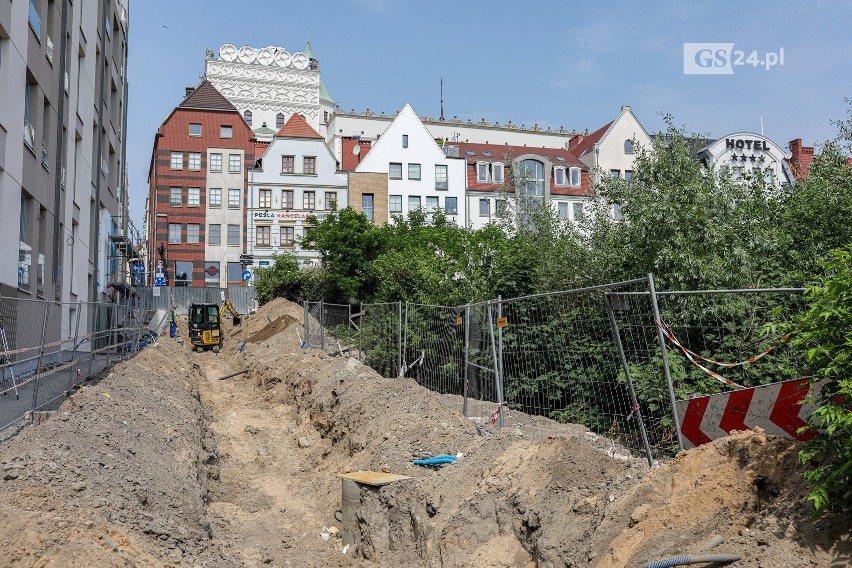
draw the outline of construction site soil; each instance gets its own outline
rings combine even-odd
[[[527,436],[523,429],[507,428],[486,436],[443,396],[424,389],[409,379],[385,379],[354,359],[300,348],[303,312],[300,306],[276,299],[231,331],[220,354],[191,352],[183,321],[177,340],[164,337],[66,401],[57,414],[0,447],[0,566],[362,567],[632,567],[673,556],[696,553],[715,535],[725,540],[711,552],[741,555],[731,567],[849,567],[852,548],[852,520],[838,513],[812,521],[797,457],[800,445],[758,432],[743,432],[686,452],[650,471],[643,458],[614,455],[609,444],[577,426],[552,427],[549,436]],[[388,472],[411,477],[379,487],[360,487],[353,525],[341,524],[341,473],[361,470]],[[412,465],[415,458],[461,453],[463,457],[438,469]],[[344,529],[355,538],[353,546],[343,546]],[[222,381],[219,377],[244,369],[249,371]]]

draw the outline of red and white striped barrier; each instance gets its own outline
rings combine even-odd
[[[810,379],[795,379],[793,380],[676,402],[677,410],[681,425],[681,432],[685,449],[704,444],[725,436],[733,430],[751,430],[760,427],[768,434],[801,440],[807,440],[817,435],[813,430],[798,435],[797,430],[806,425],[806,419],[818,406],[813,403],[802,403],[812,390],[815,397],[822,383],[811,386]]]

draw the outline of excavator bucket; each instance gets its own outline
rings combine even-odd
[[[237,316],[238,315],[234,315],[232,316],[233,322],[233,326],[237,326],[241,325],[241,317]]]

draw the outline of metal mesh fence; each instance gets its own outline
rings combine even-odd
[[[118,361],[128,357],[152,341],[156,333],[147,329],[145,325],[152,312],[143,305],[138,296],[133,296],[124,303],[61,303],[36,300],[0,297],[0,436],[8,436],[11,426],[24,424],[29,412],[55,410],[77,385]]]
[[[680,445],[678,424],[674,409],[677,400],[721,392],[732,388],[721,379],[746,387],[794,378],[800,361],[781,335],[803,307],[802,289],[655,292],[652,274],[646,278],[587,288],[455,307],[401,303],[362,305],[357,324],[359,358],[386,377],[408,376],[426,388],[443,394],[466,415],[487,427],[511,425],[523,417],[528,427],[530,416],[543,416],[557,421],[580,424],[636,455],[645,455],[649,462],[673,455]],[[351,337],[351,326],[335,328],[329,310],[320,303],[305,303],[305,320],[311,347],[321,347],[332,337]],[[540,434],[546,435],[553,422],[533,421]],[[716,376],[701,367],[716,368]],[[716,362],[737,364],[719,367]],[[525,426],[527,435],[536,433]]]
[[[402,364],[402,333],[403,323],[402,306],[400,302],[391,303],[362,304],[358,317],[358,352],[360,360],[374,369],[383,376],[388,378],[400,376],[400,371]]]

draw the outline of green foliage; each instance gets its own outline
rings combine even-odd
[[[804,477],[814,486],[808,498],[814,503],[817,516],[829,508],[852,509],[852,245],[832,252],[831,259],[823,264],[826,275],[808,288],[807,297],[811,305],[798,322],[798,332],[794,340],[795,345],[803,351],[807,372],[815,376],[814,381],[825,380],[819,395],[819,407],[809,419],[810,428],[820,431],[801,453],[802,462],[811,466]]]
[[[297,301],[301,299],[304,286],[304,278],[296,259],[292,254],[273,255],[273,264],[268,267],[260,267],[255,270],[255,288],[258,301],[263,304],[277,297],[283,297],[289,300]]]

